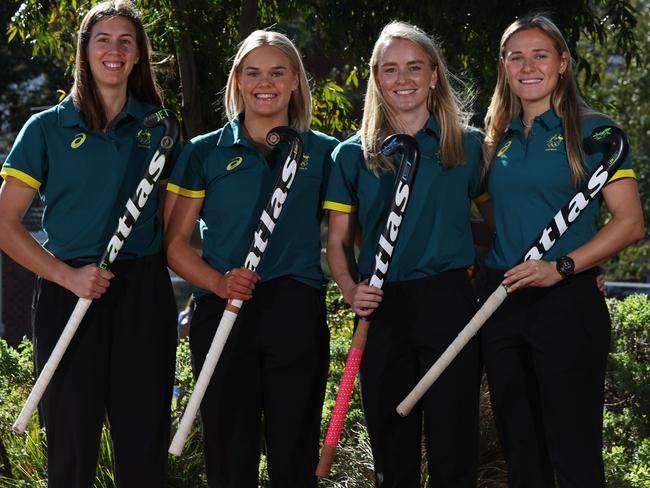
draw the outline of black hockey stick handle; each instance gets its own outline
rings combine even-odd
[[[545,227],[520,261],[540,259],[545,255],[607,183],[624,161],[629,151],[629,143],[622,130],[614,126],[598,126],[592,133],[591,138],[608,147],[605,157],[581,186],[579,190]],[[501,284],[490,296],[474,316],[413,389],[396,408],[399,415],[405,417],[468,342],[472,338],[507,297],[506,285]]]
[[[393,252],[397,242],[400,228],[412,190],[420,158],[419,146],[412,136],[404,134],[393,134],[382,143],[382,153],[387,156],[393,156],[400,161],[396,176],[394,194],[380,236],[375,255],[375,261],[369,282],[371,286],[381,288],[388,272]],[[325,478],[329,476],[342,430],[344,425],[357,373],[362,359],[370,324],[368,318],[359,318],[352,340],[338,392],[334,409],[331,417],[316,473],[318,477]]]
[[[179,126],[178,121],[174,113],[166,109],[161,109],[147,115],[144,120],[144,124],[148,129],[160,125],[164,126],[164,133],[150,162],[132,197],[127,201],[125,212],[120,218],[116,229],[97,265],[106,270],[115,259],[134,226],[146,204],[151,193],[157,190],[156,183],[163,171],[164,167],[179,136]],[[45,365],[32,389],[28,398],[12,428],[14,432],[21,434],[25,432],[28,422],[42,397],[74,335],[92,302],[91,299],[80,298]]]
[[[290,147],[288,155],[277,177],[266,205],[260,216],[260,220],[245,260],[244,266],[252,271],[256,270],[263,256],[288,194],[294,182],[303,153],[303,142],[301,137],[293,128],[281,126],[273,129],[267,134],[267,142],[272,146],[285,142],[289,143]],[[222,352],[242,305],[244,301],[237,299],[230,299],[226,306],[192,393],[168,451],[177,456],[181,455],[187,437],[189,433]]]

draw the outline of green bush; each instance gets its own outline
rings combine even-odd
[[[606,406],[604,422],[604,454],[608,486],[614,488],[644,488],[650,486],[650,310],[650,303],[646,295],[633,295],[622,301],[609,300],[613,337],[606,382]]]
[[[606,385],[606,404],[604,430],[604,453],[608,488],[644,488],[650,485],[650,354],[650,304],[647,296],[635,295],[621,301],[609,300],[613,329],[613,340]],[[0,339],[0,487],[31,487],[46,486],[45,434],[34,415],[26,436],[17,436],[11,432],[11,426],[24,402],[33,383],[31,342],[24,340],[17,350],[9,347]],[[362,413],[358,387],[353,395],[331,478],[320,485],[328,488],[369,488],[374,486],[371,453]],[[353,326],[353,315],[344,303],[336,287],[330,284],[327,294],[328,321],[331,333],[331,354],[330,373],[323,412],[322,433],[324,437],[345,363]],[[505,486],[505,469],[494,430],[485,384],[481,393],[481,463],[478,486],[482,488],[500,488]],[[182,458],[170,457],[168,486],[174,488],[192,488],[206,485],[201,451],[200,432],[197,421],[187,441]],[[188,343],[184,340],[180,342],[177,352],[176,393],[172,406],[173,422],[175,428],[192,391],[193,381]],[[112,473],[112,447],[106,427],[102,435],[95,488],[113,488],[115,484]],[[268,486],[265,459],[263,455],[260,470],[262,486]],[[423,462],[422,487],[427,486],[426,470]]]

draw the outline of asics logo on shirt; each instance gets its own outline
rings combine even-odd
[[[555,134],[549,138],[546,144],[546,148],[545,151],[550,151],[554,152],[557,151],[561,144],[564,139],[564,137],[560,134]]]
[[[87,137],[85,133],[79,133],[74,136],[74,137],[70,144],[71,149],[76,149],[80,147],[85,141]]]
[[[238,167],[243,161],[243,157],[235,157],[230,161],[226,167],[226,171],[230,171]]]
[[[496,155],[496,157],[501,157],[511,146],[513,141],[509,140],[499,150]]]

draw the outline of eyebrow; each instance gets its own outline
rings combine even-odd
[[[104,32],[97,32],[93,37],[95,38],[103,35],[108,36],[110,36],[110,33]],[[129,33],[123,33],[118,36],[120,37],[130,37],[134,39],[136,37]]]
[[[425,61],[421,60],[414,60],[412,61],[406,62],[407,66],[425,64]],[[398,64],[397,62],[391,62],[393,61],[389,62],[383,63],[379,66],[381,67],[390,66],[394,66]]]
[[[544,48],[537,48],[532,50],[534,52],[551,52],[551,50]],[[522,50],[514,50],[506,53],[506,55],[517,54],[519,54],[523,52]]]
[[[286,66],[282,65],[276,65],[278,66],[273,66],[269,69],[274,70],[278,70],[283,69],[287,70],[290,69]],[[249,71],[257,71],[261,69],[255,66],[248,66],[244,68],[244,70]]]

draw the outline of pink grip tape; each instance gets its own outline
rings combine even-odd
[[[363,354],[363,350],[355,347],[350,349],[346,362],[345,368],[335,406],[333,411],[325,441],[325,445],[336,448],[338,443],[345,420],[356,377]]]

